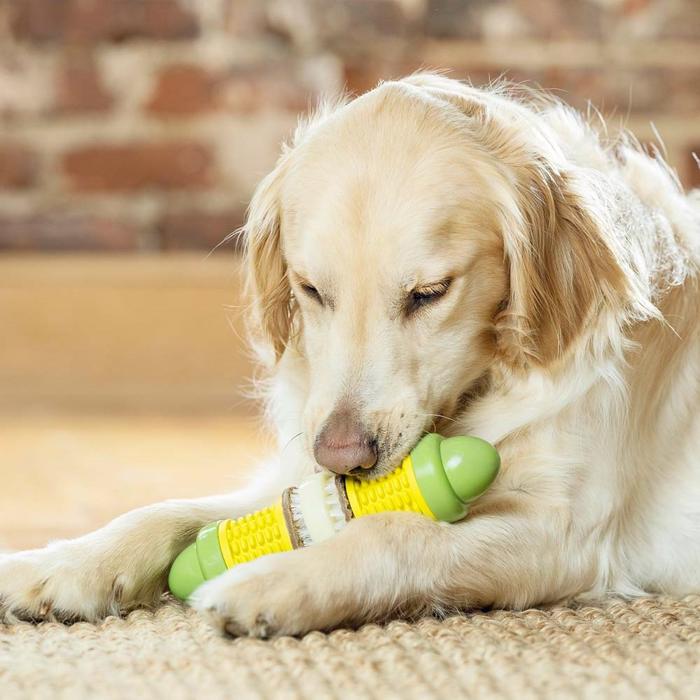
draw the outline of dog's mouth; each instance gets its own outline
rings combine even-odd
[[[348,474],[348,476],[359,479],[371,481],[391,473],[395,467],[374,466],[368,469],[361,467],[354,467]]]
[[[380,478],[394,471],[417,444],[426,432],[422,431],[413,441],[403,441],[403,434],[399,433],[398,437],[391,443],[380,440],[377,441],[377,462],[370,468],[356,467],[351,470],[348,475],[363,480],[372,480]]]
[[[371,480],[380,478],[390,473],[400,465],[405,456],[409,454],[426,434],[433,432],[437,432],[448,435],[453,432],[458,420],[467,410],[473,402],[487,392],[490,382],[489,373],[484,373],[475,380],[463,391],[458,396],[452,405],[442,407],[438,413],[426,414],[430,418],[418,433],[413,440],[406,440],[404,431],[392,436],[385,432],[380,430],[377,435],[376,446],[378,459],[374,466],[368,469],[358,466],[350,471],[349,475],[355,478]]]

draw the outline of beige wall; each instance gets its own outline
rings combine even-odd
[[[109,411],[221,413],[225,415],[250,414],[252,404],[245,399],[251,374],[247,347],[243,339],[240,263],[228,257],[218,259],[195,255],[132,257],[0,257],[0,412],[16,416],[61,410],[86,413]]]

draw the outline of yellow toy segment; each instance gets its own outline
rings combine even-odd
[[[417,484],[410,455],[407,456],[399,467],[392,472],[378,479],[369,481],[347,478],[345,482],[346,491],[351,508],[356,517],[387,511],[407,511],[421,513],[432,519],[436,519],[427,504]]]
[[[229,569],[235,565],[250,561],[267,554],[293,550],[280,501],[273,505],[235,520],[227,520],[221,521],[218,527],[218,539],[225,564]]]

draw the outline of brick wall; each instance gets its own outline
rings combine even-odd
[[[0,0],[0,248],[12,250],[136,250],[209,249],[240,224],[252,187],[274,161],[279,142],[293,126],[297,116],[325,92],[366,90],[381,78],[396,77],[420,67],[446,68],[477,83],[502,75],[550,88],[579,108],[591,100],[615,123],[624,122],[644,139],[653,139],[653,123],[666,142],[669,159],[687,185],[700,185],[700,174],[691,154],[700,150],[700,2],[691,0]]]

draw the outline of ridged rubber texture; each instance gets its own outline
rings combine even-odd
[[[463,518],[467,513],[468,508],[458,497],[452,488],[445,471],[440,450],[440,446],[444,439],[440,434],[432,433],[423,437],[411,453],[413,469],[418,486],[429,508],[437,520],[445,522],[455,522]]]
[[[224,560],[228,568],[246,562],[253,560],[264,555],[292,550],[292,545],[280,501],[273,505],[235,520],[224,520],[219,525],[219,541]]]
[[[168,583],[171,591],[178,599],[185,600],[203,583],[223,573],[227,567],[222,555],[218,536],[219,522],[213,522],[202,528],[197,536],[196,541],[180,553],[171,566]]]
[[[346,478],[345,484],[347,494],[353,513],[356,517],[388,511],[407,511],[421,513],[433,519],[436,518],[428,506],[417,485],[410,456],[407,456],[403,461],[392,473],[375,480],[361,480],[353,478]]]

